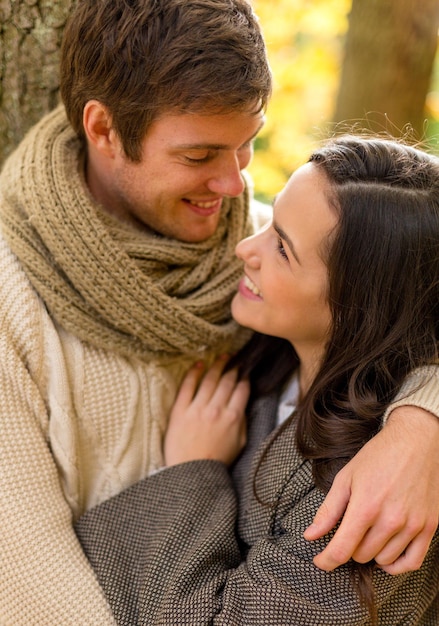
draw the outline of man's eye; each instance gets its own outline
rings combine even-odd
[[[187,162],[197,164],[206,162],[210,159],[212,155],[209,153],[201,156],[194,156],[196,155],[191,156],[185,155],[184,157]]]

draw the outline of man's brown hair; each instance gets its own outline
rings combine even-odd
[[[64,32],[61,66],[61,95],[71,124],[81,139],[85,137],[82,121],[84,105],[93,98],[107,106],[112,118],[112,126],[120,138],[126,154],[133,161],[140,160],[140,144],[152,122],[165,113],[203,112],[213,114],[236,110],[264,110],[271,93],[271,76],[262,35],[257,18],[247,0],[78,0]]]

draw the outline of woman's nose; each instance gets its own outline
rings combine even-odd
[[[256,243],[257,235],[254,235],[240,241],[237,245],[235,249],[235,253],[238,258],[245,262],[246,265],[255,269],[259,266],[259,256],[257,253],[257,248]]]

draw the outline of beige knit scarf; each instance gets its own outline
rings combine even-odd
[[[135,355],[141,358],[167,359],[181,354],[197,356],[204,350],[220,351],[239,347],[247,336],[230,317],[230,302],[243,269],[233,253],[237,242],[251,232],[247,190],[243,197],[225,201],[219,227],[212,237],[201,243],[185,243],[141,231],[118,221],[97,207],[86,188],[81,165],[80,145],[67,121],[63,107],[59,107],[33,128],[6,163],[0,178],[0,225],[6,239],[53,318],[64,328],[90,344],[130,356]]]

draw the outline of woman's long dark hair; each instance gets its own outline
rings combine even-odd
[[[383,414],[411,370],[437,361],[439,330],[439,159],[396,141],[348,136],[334,139],[313,153],[310,160],[328,179],[330,192],[328,200],[339,217],[338,226],[328,241],[327,263],[329,280],[328,300],[333,322],[323,361],[310,389],[299,405],[297,415],[297,443],[302,454],[313,461],[314,478],[317,486],[327,493],[336,474],[380,428]],[[353,563],[354,572],[360,576],[360,595],[368,606],[374,623],[376,618],[369,568]],[[280,342],[283,365],[278,368],[284,375],[288,368],[287,361],[295,366],[297,357]],[[266,350],[271,340],[264,339],[260,345],[260,357],[273,372],[273,347],[268,357]],[[265,372],[260,363],[256,374]]]
[[[340,465],[346,463],[379,429],[383,413],[412,369],[437,361],[439,330],[439,160],[417,149],[390,140],[343,137],[333,140],[311,156],[310,161],[326,174],[331,190],[328,200],[338,214],[338,225],[330,242],[327,262],[329,282],[328,300],[333,322],[323,361],[316,377],[300,408],[297,436],[300,449],[305,456],[314,460],[314,474],[317,485],[327,492]]]

